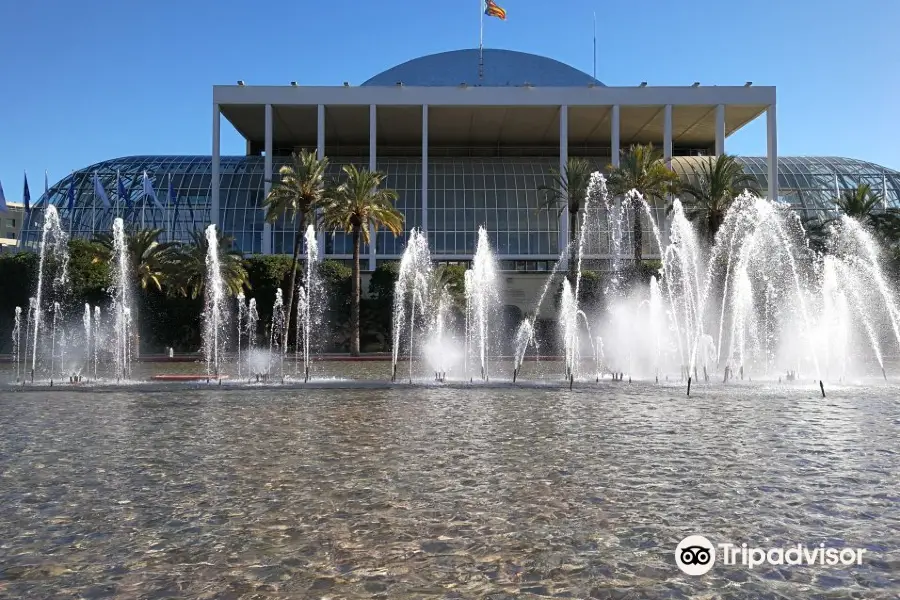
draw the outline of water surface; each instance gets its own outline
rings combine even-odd
[[[681,387],[606,382],[573,390],[533,389],[255,390],[208,389],[148,392],[0,391],[0,594],[11,597],[226,598],[505,598],[522,597],[629,598],[895,598],[900,590],[900,459],[898,386],[880,385],[833,388],[823,400],[811,386],[701,386],[687,399]],[[702,578],[687,577],[676,568],[672,552],[679,540],[693,533],[715,540],[773,546],[825,544],[868,548],[863,565],[856,567],[716,567]]]

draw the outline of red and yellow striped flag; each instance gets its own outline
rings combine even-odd
[[[486,0],[485,6],[486,6],[484,13],[485,15],[499,18],[501,20],[506,20],[506,11],[492,0]]]

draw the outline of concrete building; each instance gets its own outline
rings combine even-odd
[[[15,251],[19,243],[24,220],[24,205],[20,203],[7,202],[7,212],[0,212],[0,252],[4,252]]]
[[[539,186],[551,182],[551,168],[563,166],[569,156],[584,156],[602,170],[619,161],[619,151],[634,143],[654,143],[677,172],[685,172],[690,156],[723,154],[728,136],[755,119],[765,119],[766,156],[741,158],[761,189],[807,212],[827,211],[836,192],[866,182],[884,190],[887,203],[900,208],[900,173],[868,162],[837,158],[784,158],[777,155],[776,88],[749,84],[737,86],[694,85],[667,87],[645,85],[609,87],[586,74],[550,58],[506,50],[485,50],[483,73],[479,73],[478,50],[461,50],[417,58],[389,69],[359,85],[305,86],[292,83],[282,86],[225,85],[212,88],[212,156],[136,156],[110,160],[79,170],[55,184],[30,214],[23,235],[23,246],[33,246],[39,237],[44,201],[57,205],[65,225],[78,237],[109,230],[116,214],[137,225],[164,227],[172,239],[187,239],[190,231],[215,221],[244,253],[289,253],[293,247],[294,227],[290,222],[265,223],[261,203],[292,152],[304,147],[330,159],[329,176],[337,176],[345,163],[386,172],[386,185],[399,193],[398,207],[405,215],[405,233],[398,237],[379,230],[371,247],[363,247],[364,270],[400,256],[411,228],[421,228],[428,236],[434,258],[439,261],[466,261],[473,255],[478,226],[486,226],[504,270],[518,273],[549,270],[568,242],[568,215],[539,209]],[[319,240],[324,257],[343,261],[352,258],[349,235],[321,232]],[[221,156],[220,141],[223,117],[245,140],[245,156]],[[164,211],[141,198],[142,172],[147,171]],[[106,209],[95,195],[91,177],[97,172],[114,206]],[[126,196],[118,199],[115,181],[117,171],[125,182]],[[68,211],[67,195],[70,184],[75,187],[75,209]],[[653,257],[655,249],[646,235],[645,257]],[[608,251],[600,248],[594,257],[602,260]],[[663,221],[663,207],[656,214]]]

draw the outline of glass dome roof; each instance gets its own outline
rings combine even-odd
[[[77,171],[57,182],[33,206],[40,208],[48,202],[58,208],[66,230],[76,237],[90,238],[96,231],[109,231],[117,214],[129,222],[168,229],[167,239],[187,239],[192,231],[210,222],[211,156],[200,156],[130,156],[104,161]],[[503,218],[511,224],[533,220],[538,213],[530,208],[537,200],[537,186],[550,181],[553,159],[545,157],[466,159],[436,157],[430,160],[429,189],[442,191],[431,198],[430,220],[440,212],[446,217],[447,231],[460,229],[467,218],[474,224],[486,207],[486,191],[477,208],[473,203],[473,182],[479,180],[484,190],[491,190],[492,206],[504,204]],[[822,215],[833,210],[833,198],[840,192],[867,182],[877,193],[885,193],[886,207],[900,208],[900,172],[870,162],[840,157],[780,157],[779,162],[779,199],[806,216]],[[259,252],[263,227],[264,158],[259,156],[222,156],[220,167],[220,224],[243,252]],[[377,165],[388,174],[388,186],[400,193],[399,207],[405,214],[408,228],[421,226],[421,160],[417,157],[385,157]],[[44,210],[31,210],[23,220],[22,246],[33,249],[40,239]],[[765,157],[737,157],[762,191],[767,189],[767,163]],[[293,246],[293,223],[280,221],[273,226],[275,253],[290,252]],[[350,237],[338,233],[328,236],[326,253],[335,255],[350,253]],[[681,175],[688,178],[706,157],[674,157],[672,167]],[[378,255],[396,255],[402,252],[403,239],[379,235]],[[164,209],[158,209],[142,195],[142,175],[145,170]],[[358,158],[331,157],[328,176],[338,176],[342,164],[357,164]],[[105,207],[94,192],[93,179],[96,172],[113,205]],[[533,225],[523,226],[522,236],[540,230],[545,237],[559,230],[552,223],[541,229]],[[126,197],[117,198],[116,174],[121,177]],[[275,171],[290,158],[278,156],[272,158]],[[71,184],[75,200],[73,211],[68,209],[68,191]],[[596,157],[597,165],[609,164],[607,157]],[[445,195],[445,210],[436,210]],[[555,247],[548,236],[546,242]],[[429,221],[429,230],[436,229]]]
[[[796,157],[779,157],[778,164],[779,173],[778,190],[779,200],[791,204],[795,209],[815,212],[830,213],[834,210],[833,199],[843,191],[867,184],[876,192],[884,196],[886,207],[900,208],[900,172],[867,161],[842,157],[829,157],[800,156]],[[757,182],[760,190],[766,192],[768,185],[767,161],[765,157],[736,156],[745,169]],[[686,179],[709,157],[693,157],[674,157],[672,163],[673,169]]]
[[[550,58],[522,52],[498,49],[485,49],[483,59],[483,77],[479,78],[479,49],[464,49],[423,56],[390,68],[364,82],[362,86],[393,86],[400,82],[409,86],[457,86],[464,84],[471,86],[510,87],[524,86],[528,84],[540,87],[560,87],[596,85],[603,86],[601,82],[577,69]]]

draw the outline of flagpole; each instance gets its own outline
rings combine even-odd
[[[167,200],[167,206],[172,201],[171,195],[172,185],[171,181],[172,177],[171,171],[168,175],[168,184],[166,192]],[[171,228],[169,234],[169,241],[172,242],[173,238],[174,231],[173,231],[175,224],[173,219],[171,224]]]
[[[479,54],[479,80],[483,80],[483,46],[484,24],[484,19],[485,5],[484,0],[479,0],[480,10],[480,31]]]

